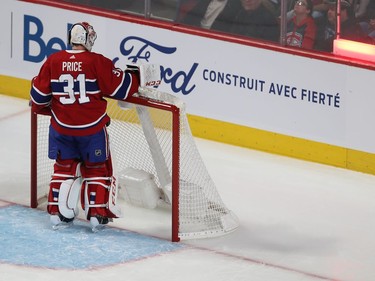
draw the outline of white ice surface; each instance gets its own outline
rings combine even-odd
[[[224,202],[240,219],[240,227],[236,232],[219,238],[182,241],[188,246],[175,252],[93,270],[57,270],[18,266],[0,263],[0,281],[15,280],[55,280],[150,280],[154,281],[177,280],[202,280],[301,281],[332,280],[339,281],[375,281],[375,177],[370,175],[222,144],[205,140],[197,139],[198,148]],[[29,206],[30,126],[30,116],[28,101],[0,95],[0,124],[1,138],[0,153],[1,157],[0,176],[0,207],[5,201]],[[165,239],[170,239],[170,214],[166,211],[155,211],[123,206],[124,218],[115,221],[114,226]]]

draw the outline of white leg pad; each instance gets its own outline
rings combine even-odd
[[[82,180],[80,176],[79,178],[66,180],[62,183],[60,187],[58,204],[59,210],[62,215],[67,218],[73,218],[78,215],[79,211],[78,206],[78,204],[82,182]]]

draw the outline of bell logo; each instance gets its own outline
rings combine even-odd
[[[51,54],[58,51],[67,49],[67,45],[65,43],[61,38],[55,37],[50,38],[46,43],[42,37],[44,30],[43,24],[40,19],[36,17],[28,15],[24,15],[24,60],[37,63],[41,62],[47,57]]]

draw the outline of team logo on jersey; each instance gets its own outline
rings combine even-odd
[[[101,149],[97,149],[96,151],[95,149],[95,156],[101,156],[102,154],[102,150]]]
[[[293,46],[300,47],[302,46],[303,36],[303,35],[297,32],[291,32],[287,33],[287,43],[289,46]]]

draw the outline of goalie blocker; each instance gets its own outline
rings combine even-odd
[[[156,87],[160,85],[161,83],[161,75],[160,66],[155,64],[143,64],[139,65],[134,64],[130,65],[127,65],[126,71],[134,71],[139,73],[140,83],[140,87]]]

